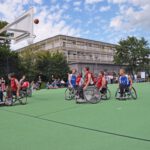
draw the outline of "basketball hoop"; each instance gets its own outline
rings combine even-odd
[[[21,16],[19,17],[13,22],[7,25],[3,28],[0,31],[0,33],[6,32],[11,34],[11,36],[6,37],[0,36],[0,39],[4,39],[9,40],[7,39],[13,40],[15,44],[25,39],[31,38],[31,39],[33,38],[34,40],[35,36],[33,33],[33,8],[32,8],[26,12]]]

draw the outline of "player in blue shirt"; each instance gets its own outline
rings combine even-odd
[[[69,87],[74,88],[76,87],[76,77],[77,79],[76,74],[76,69],[72,69],[72,73],[71,74],[70,73],[68,77]]]
[[[125,90],[131,89],[132,87],[132,81],[131,77],[126,74],[124,69],[120,69],[119,74],[120,74],[119,81],[120,94],[120,98],[123,98]]]

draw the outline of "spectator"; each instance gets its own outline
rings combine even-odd
[[[37,81],[38,85],[39,83],[38,88],[41,89],[42,80],[40,75],[38,78],[38,83]]]
[[[6,87],[5,85],[5,81],[3,77],[1,79],[1,84],[2,92],[4,92]]]

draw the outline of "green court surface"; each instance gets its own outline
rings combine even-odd
[[[10,107],[0,107],[0,149],[3,150],[101,150],[150,150],[150,83],[141,83],[133,85],[137,91],[138,95],[138,99],[136,100],[119,101],[114,99],[115,91],[118,85],[108,85],[112,93],[112,98],[108,101],[102,101],[97,104],[76,104],[75,101],[64,101],[64,93],[65,89],[47,90],[34,91],[33,97],[28,99],[28,105],[18,105]]]

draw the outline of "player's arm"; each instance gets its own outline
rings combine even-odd
[[[88,80],[84,88],[85,91],[86,89],[89,85],[91,80],[91,74],[88,74]]]
[[[133,82],[131,76],[128,76],[128,79],[130,83],[130,88],[132,88]]]
[[[68,77],[68,81],[70,86],[72,87],[71,80],[71,75],[69,73]]]
[[[15,84],[16,82],[17,89],[16,94],[18,98],[19,96],[20,85],[17,79],[15,79]]]

